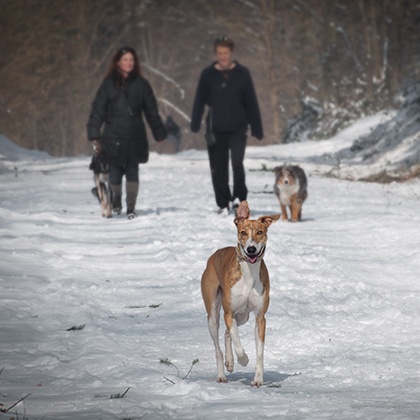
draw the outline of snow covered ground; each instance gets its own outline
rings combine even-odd
[[[236,366],[227,384],[216,384],[215,358],[200,292],[200,277],[210,254],[220,247],[237,244],[233,217],[224,218],[216,215],[206,152],[189,150],[174,156],[151,155],[150,163],[141,167],[141,190],[137,207],[139,218],[129,221],[123,216],[110,219],[101,219],[99,206],[89,192],[93,185],[87,157],[58,159],[20,149],[1,137],[0,207],[0,402],[4,410],[28,396],[0,418],[5,419],[154,419],[420,419],[420,180],[388,185],[351,182],[323,176],[337,166],[334,156],[378,120],[368,119],[347,129],[333,140],[247,149],[246,165],[250,207],[253,217],[279,212],[279,204],[272,193],[273,173],[261,170],[287,162],[300,164],[309,175],[309,197],[303,208],[303,222],[298,224],[279,222],[271,226],[265,260],[271,276],[271,302],[267,317],[264,387],[251,388],[255,361],[253,319],[239,330],[250,359],[248,367]],[[341,162],[341,168],[357,172],[357,164]]]

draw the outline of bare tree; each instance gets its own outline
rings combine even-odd
[[[227,34],[237,41],[236,57],[251,69],[262,112],[265,135],[264,144],[281,142],[282,131],[290,118],[300,112],[303,99],[312,97],[326,107],[324,121],[333,120],[335,130],[355,117],[393,106],[393,98],[405,81],[418,78],[420,74],[420,55],[418,47],[420,39],[420,3],[416,0],[222,0],[153,0],[127,0],[120,2],[109,0],[18,0],[12,1],[0,0],[2,8],[0,19],[2,38],[0,45],[0,124],[3,133],[19,144],[44,150],[55,155],[71,155],[89,152],[85,126],[91,103],[114,51],[123,44],[133,46],[140,54],[143,73],[150,81],[158,98],[162,116],[172,114],[182,127],[184,135],[182,148],[205,147],[202,137],[189,133],[189,118],[199,73],[212,59],[211,44],[216,35]]]

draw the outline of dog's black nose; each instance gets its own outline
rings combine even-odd
[[[290,182],[286,179],[284,182],[285,185],[286,183],[286,185]]]
[[[251,255],[255,254],[257,250],[256,247],[252,246],[250,246],[247,248],[247,252],[250,256]]]

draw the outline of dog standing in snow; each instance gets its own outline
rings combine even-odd
[[[108,218],[112,218],[112,198],[110,185],[109,178],[109,166],[106,160],[101,153],[95,153],[92,158],[89,168],[94,172],[94,177],[95,187],[91,190],[93,195],[97,198],[101,206],[102,216]]]
[[[202,295],[207,313],[209,331],[215,347],[217,370],[217,382],[227,382],[224,370],[224,364],[229,372],[233,372],[234,366],[234,359],[232,349],[232,341],[239,365],[247,366],[249,359],[240,341],[238,327],[248,322],[250,312],[254,312],[256,320],[255,329],[256,353],[256,361],[255,376],[251,384],[258,387],[262,385],[264,365],[263,360],[266,324],[265,315],[269,305],[269,291],[270,287],[268,270],[263,260],[267,241],[267,230],[269,226],[280,218],[280,214],[261,217],[257,220],[249,220],[250,213],[247,201],[242,201],[239,206],[234,221],[237,228],[238,242],[237,247],[227,247],[216,251],[208,260],[206,268],[202,276],[201,285]],[[223,305],[226,328],[225,337],[226,360],[223,364],[223,354],[219,344],[219,331],[220,309]]]
[[[305,172],[298,166],[279,166],[274,168],[275,176],[274,192],[278,198],[280,203],[282,220],[288,220],[287,207],[289,207],[291,215],[290,219],[293,223],[301,220],[302,212],[302,206],[307,197],[307,178]]]

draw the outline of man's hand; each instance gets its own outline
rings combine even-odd
[[[101,144],[99,140],[93,140],[92,143],[93,149],[95,153],[100,154],[102,153],[102,148]]]

